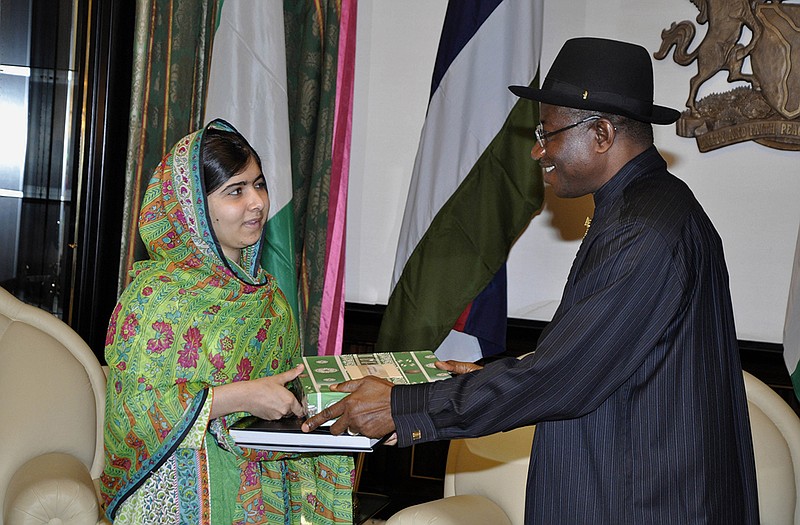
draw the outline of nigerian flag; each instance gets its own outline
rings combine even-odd
[[[294,238],[290,152],[283,5],[282,0],[238,0],[224,2],[213,44],[208,93],[205,111],[206,123],[218,117],[226,120],[244,135],[261,157],[270,197],[270,211],[266,229],[267,244],[264,248],[263,265],[277,280],[297,318],[297,276],[294,264]]]
[[[517,98],[506,88],[510,85],[531,85],[536,81],[541,45],[543,0],[451,0],[448,4],[433,73],[428,110],[414,167],[395,260],[394,286],[380,327],[378,351],[436,350],[438,358],[472,361],[504,350],[507,315],[505,264],[510,248],[542,204],[543,187],[539,169],[530,156],[539,106],[531,101]]]

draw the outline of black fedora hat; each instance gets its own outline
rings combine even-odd
[[[640,121],[658,124],[671,124],[681,116],[677,110],[653,104],[653,76],[652,63],[648,52],[639,45],[607,39],[584,37],[567,40],[559,52],[540,89],[523,86],[509,86],[510,90],[517,96],[538,101],[552,105],[591,110],[621,115]]]

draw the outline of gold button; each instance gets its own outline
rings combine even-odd
[[[412,433],[412,440],[417,440],[421,439],[422,435],[421,431],[419,430],[414,430]]]

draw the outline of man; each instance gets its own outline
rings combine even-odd
[[[560,305],[532,354],[519,360],[508,358],[444,381],[424,385],[396,386],[373,377],[341,384],[338,389],[352,394],[307,422],[308,429],[336,416],[335,434],[347,429],[378,437],[395,431],[400,447],[426,441],[483,435],[536,423],[527,491],[526,524],[554,524],[759,523],[752,443],[723,250],[718,234],[687,186],[671,174],[653,144],[652,124],[671,124],[679,117],[678,111],[653,104],[653,75],[649,54],[641,46],[604,39],[580,38],[566,41],[540,89],[511,85],[514,94],[541,102],[541,118],[532,155],[541,164],[545,180],[560,198],[593,194],[595,215],[573,263]],[[445,363],[440,366],[466,373],[465,364]]]

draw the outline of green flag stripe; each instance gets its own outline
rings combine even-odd
[[[297,285],[297,276],[293,260],[295,251],[294,243],[293,210],[290,202],[269,219],[266,226],[266,243],[262,251],[262,266],[276,278],[281,289],[285,291],[288,301],[296,316],[299,312],[298,308]]]

